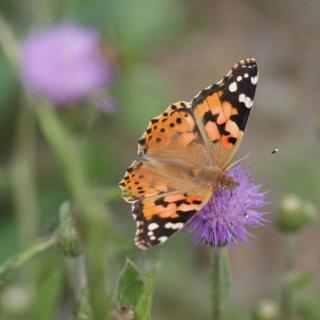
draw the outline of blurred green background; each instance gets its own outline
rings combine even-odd
[[[220,79],[236,61],[246,57],[257,58],[260,75],[255,104],[238,157],[252,151],[244,166],[250,168],[257,182],[263,183],[265,190],[270,190],[270,212],[276,212],[279,200],[286,194],[295,194],[314,203],[319,207],[320,190],[319,149],[320,116],[319,103],[320,44],[318,40],[320,29],[320,2],[313,0],[302,1],[248,0],[195,1],[187,0],[106,0],[37,1],[1,0],[0,12],[20,40],[34,29],[64,21],[70,21],[97,29],[102,37],[106,55],[113,64],[116,80],[111,89],[112,96],[119,104],[118,112],[108,115],[86,103],[66,109],[57,110],[56,114],[71,135],[89,185],[94,189],[116,189],[125,169],[136,157],[136,143],[150,118],[160,113],[172,102],[191,99],[200,89]],[[8,57],[0,49],[0,262],[8,258],[40,236],[50,233],[58,225],[58,208],[63,201],[72,197],[65,175],[32,114],[25,118],[26,99],[17,71],[8,61]],[[143,270],[152,261],[159,259],[159,264],[151,319],[209,319],[210,309],[209,288],[207,276],[208,248],[194,245],[190,234],[181,234],[161,247],[142,252],[134,248],[132,241],[135,227],[129,207],[116,195],[108,206],[108,214],[112,216],[113,239],[108,251],[108,279],[111,293],[126,257],[134,259]],[[267,228],[252,231],[256,237],[251,239],[251,245],[238,244],[230,249],[232,284],[231,294],[227,302],[229,319],[248,319],[251,311],[261,299],[278,299],[283,257],[283,236],[273,227],[271,214]],[[0,292],[0,319],[65,319],[71,304],[68,283],[60,257],[55,253],[49,253],[31,264]],[[296,236],[297,271],[318,270],[320,265],[320,248],[319,221]],[[319,274],[304,294],[320,298]],[[279,148],[279,154],[268,156],[274,148]],[[30,288],[31,278],[36,282],[36,290]],[[305,316],[300,319],[320,319]],[[98,251],[103,255],[103,246]]]

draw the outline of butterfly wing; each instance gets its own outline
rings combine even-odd
[[[227,168],[239,147],[253,103],[258,76],[256,60],[252,58],[250,59],[242,60],[238,63],[234,65],[224,78],[217,83],[203,90],[192,100],[191,105],[193,116],[196,122],[215,165],[223,169]]]
[[[179,102],[170,106],[159,116],[151,120],[147,129],[138,142],[138,153],[140,160],[132,162],[120,184],[123,191],[123,196],[126,201],[132,204],[133,210],[133,215],[137,225],[137,230],[135,240],[137,246],[144,248],[163,242],[170,236],[178,230],[199,210],[208,202],[212,194],[212,187],[203,185],[196,179],[193,169],[199,166],[208,164],[209,158],[198,129],[190,111],[190,105],[186,102]]]
[[[220,82],[200,92],[191,102],[179,102],[170,106],[159,116],[151,120],[146,130],[138,142],[138,154],[140,159],[136,161],[128,168],[120,185],[123,191],[123,196],[126,201],[132,204],[133,216],[136,221],[137,227],[135,242],[137,246],[144,249],[157,244],[165,242],[169,237],[182,228],[185,223],[208,202],[214,191],[213,185],[204,184],[195,173],[199,168],[212,167],[220,169],[225,169],[235,153],[241,141],[245,127],[252,105],[257,77],[257,67],[254,59],[248,59],[239,62],[232,69]]]
[[[192,163],[196,165],[209,162],[208,154],[205,148],[202,138],[195,121],[191,113],[191,105],[187,102],[178,102],[168,107],[161,115],[152,119],[149,124],[146,130],[143,134],[138,142],[138,155],[142,158],[161,162],[174,163]]]
[[[120,182],[120,186],[123,190],[125,199],[132,204],[132,208],[133,216],[136,222],[137,228],[135,239],[135,244],[142,249],[165,242],[169,237],[182,228],[187,221],[208,202],[212,194],[212,188],[209,186],[201,186],[188,177],[188,172],[178,171],[174,168],[164,163],[162,167],[157,164],[135,161],[127,170],[123,180]],[[190,182],[186,186],[186,179]]]
[[[151,198],[140,199],[133,203],[133,213],[136,220],[137,228],[135,238],[135,244],[142,249],[145,249],[154,245],[163,243],[177,231],[181,229],[188,220],[197,212],[202,208],[204,204],[208,202],[212,194],[209,188],[198,191],[198,193],[182,193],[178,191],[165,195],[161,195]]]

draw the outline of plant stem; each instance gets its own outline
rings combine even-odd
[[[55,243],[55,236],[50,236],[52,237],[45,238],[37,241],[32,245],[14,257],[10,258],[6,261],[0,265],[0,288],[4,285],[12,275],[15,272],[28,262],[34,258],[47,250],[52,247]]]
[[[87,283],[87,278],[84,257],[82,256],[72,258],[65,258],[71,284],[73,290],[75,307],[73,320],[86,320],[93,319],[92,311],[90,306],[89,299]]]
[[[222,256],[222,248],[218,247],[214,249],[213,258],[212,268],[213,270],[213,294],[212,298],[213,306],[212,304],[213,310],[213,320],[221,320],[222,314],[222,306],[221,287],[222,267],[221,269],[222,260],[221,262]]]
[[[23,104],[19,115],[15,143],[15,149],[14,160],[12,170],[12,179],[14,191],[15,203],[18,226],[19,226],[19,236],[20,246],[33,241],[36,237],[38,225],[38,221],[35,177],[36,131],[36,123],[34,114],[27,102],[27,105]],[[26,95],[24,98],[27,99]]]
[[[281,312],[283,320],[292,320],[292,292],[290,287],[288,283],[288,279],[290,275],[294,269],[294,236],[289,234],[285,236],[284,255],[284,278],[282,287],[281,298]]]
[[[2,48],[3,52],[6,56],[11,65],[15,68],[18,68],[20,61],[19,51],[20,52],[19,42],[16,38],[10,26],[5,20],[3,16],[0,11],[0,45]]]
[[[109,253],[109,246],[110,240],[108,236],[111,232],[110,224],[111,222],[111,215],[106,206],[100,201],[94,197],[87,182],[83,165],[81,159],[81,153],[74,148],[74,142],[70,134],[61,124],[57,116],[51,108],[43,103],[36,108],[37,116],[43,133],[46,139],[63,170],[66,181],[73,195],[74,199],[81,210],[79,217],[84,228],[86,240],[84,251],[87,267],[88,283],[90,298],[90,303],[92,307],[95,320],[105,319],[109,307],[109,303],[106,292],[107,278],[107,261]]]

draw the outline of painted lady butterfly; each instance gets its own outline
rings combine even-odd
[[[159,116],[151,120],[147,129],[138,142],[138,159],[131,164],[120,183],[123,193],[123,198],[132,205],[133,216],[136,221],[137,228],[135,238],[135,244],[142,249],[164,242],[173,234],[182,228],[187,221],[207,203],[217,189],[222,188],[235,188],[237,184],[226,172],[241,142],[253,102],[258,77],[256,61],[252,58],[243,60],[236,64],[232,68],[223,79],[201,91],[191,102],[178,102],[171,105]]]

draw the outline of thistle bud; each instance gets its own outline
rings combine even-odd
[[[317,213],[315,207],[309,202],[294,195],[287,195],[282,201],[280,207],[276,216],[275,221],[276,225],[280,231],[285,232],[293,232],[298,231],[302,229],[317,218]]]
[[[60,253],[65,256],[70,257],[75,257],[81,255],[80,240],[79,235],[77,230],[72,212],[72,208],[70,203],[66,201],[61,205],[59,213],[59,221],[60,223],[57,232],[57,248]]]

